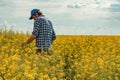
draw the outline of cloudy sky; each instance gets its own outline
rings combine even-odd
[[[71,35],[81,35],[85,34],[92,35],[120,35],[120,0],[0,0],[0,28],[4,29],[5,27],[9,29],[17,30],[25,32],[27,31],[32,32],[34,20],[29,20],[30,15],[30,11],[34,8],[38,8],[42,11],[44,15],[50,19],[53,23],[56,34],[61,34],[66,35],[64,34]]]

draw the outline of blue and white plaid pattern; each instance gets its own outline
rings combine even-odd
[[[53,28],[51,21],[47,19],[44,15],[40,15],[42,16],[39,16],[37,20],[35,20],[34,25],[33,32],[31,33],[36,35],[36,46],[40,49],[48,49],[51,45],[52,40],[55,40],[56,39],[56,35]]]

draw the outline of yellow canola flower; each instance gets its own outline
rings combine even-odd
[[[13,52],[16,50],[13,48],[11,48],[10,51]]]
[[[101,58],[97,58],[97,63],[100,65],[104,64],[103,63],[103,59]]]
[[[92,73],[90,77],[92,78],[96,76],[98,74],[96,73]]]
[[[17,54],[14,55],[10,58],[15,61],[17,61],[21,60],[19,56],[20,55],[15,55]]]
[[[58,78],[54,77],[50,80],[58,80],[56,79]]]
[[[29,73],[30,74],[26,73],[25,74],[25,75],[28,79],[33,80],[34,80],[34,76],[33,75]]]
[[[95,80],[93,79],[99,80],[103,79],[104,80],[110,80],[114,79],[115,80],[119,80],[120,64],[119,66],[120,60],[120,54],[119,56],[120,48],[120,36],[95,36],[91,35],[87,36],[83,35],[77,36],[73,36],[57,35],[57,37],[53,44],[53,51],[51,55],[49,55],[42,53],[36,55],[35,52],[37,48],[35,46],[35,42],[33,42],[23,48],[20,48],[20,44],[30,36],[30,34],[25,34],[17,32],[15,33],[11,31],[2,31],[0,29],[0,76],[0,80],[4,79],[1,77],[3,77],[7,80],[20,80],[18,79],[25,80],[35,80],[35,78],[39,80],[65,80],[65,78],[69,80]]]
[[[1,51],[3,51],[7,50],[7,46],[2,46]]]
[[[118,68],[117,69],[120,73],[120,68]]]

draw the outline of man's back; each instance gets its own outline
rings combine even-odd
[[[34,24],[34,28],[32,34],[35,34],[36,36],[36,46],[40,49],[44,48],[44,49],[48,48],[47,49],[51,46],[52,39],[53,41],[56,37],[53,27],[51,21],[47,19],[44,15],[40,15],[42,16],[39,16],[37,20],[35,20]]]

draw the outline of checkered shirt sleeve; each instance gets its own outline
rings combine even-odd
[[[36,35],[37,36],[40,29],[40,25],[41,21],[40,20],[36,20],[34,23],[34,26],[32,34]]]

